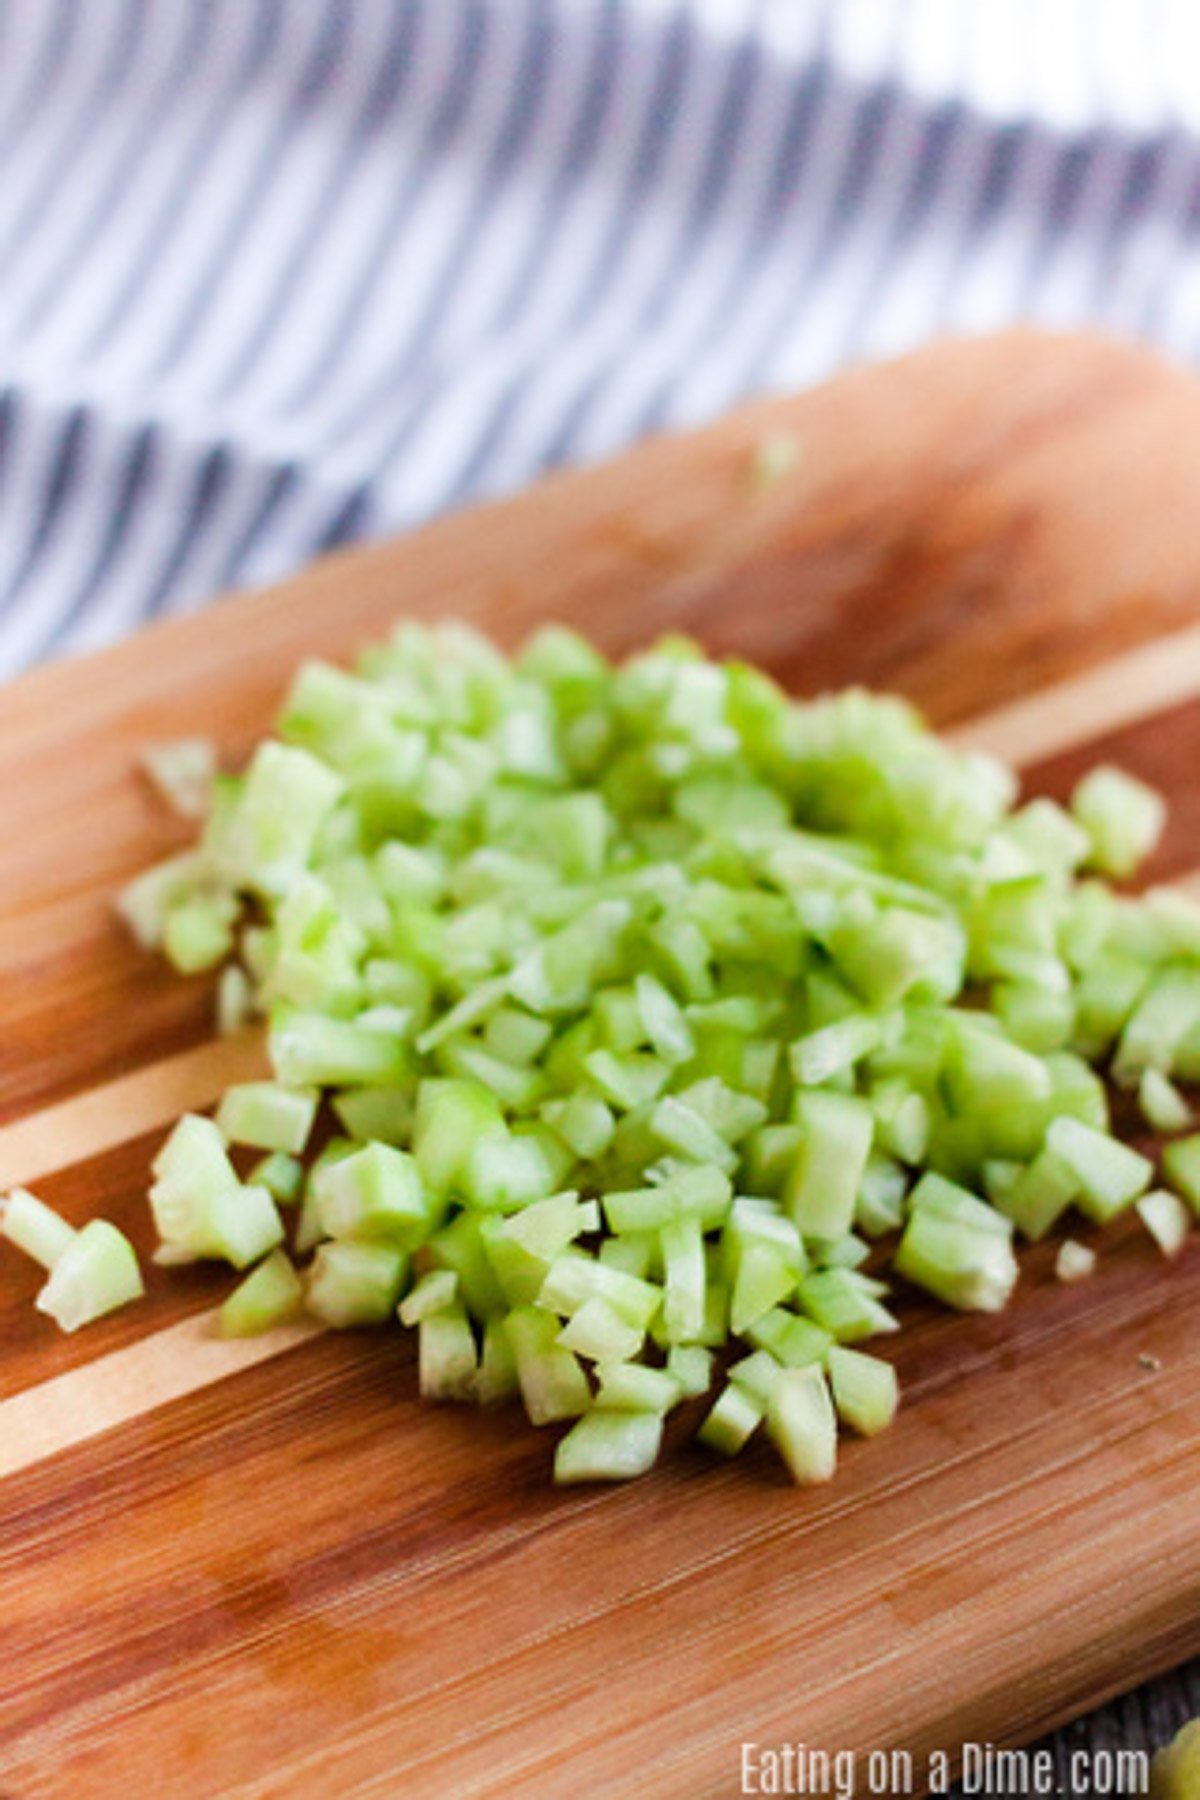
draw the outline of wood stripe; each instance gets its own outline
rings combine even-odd
[[[0,1477],[21,1471],[43,1460],[322,1335],[325,1328],[314,1322],[296,1323],[254,1338],[224,1339],[217,1334],[217,1309],[211,1309],[0,1402]]]
[[[1200,628],[1199,624],[1152,641],[1094,667],[950,730],[946,736],[956,747],[991,753],[1018,767],[1027,767],[1106,736],[1200,696]]]
[[[269,1073],[262,1034],[249,1032],[204,1043],[0,1127],[0,1190],[33,1182],[112,1149],[158,1127],[170,1124],[183,1112],[201,1110],[214,1104],[228,1085]]]

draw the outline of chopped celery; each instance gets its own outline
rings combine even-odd
[[[880,1359],[836,1344],[829,1352],[828,1370],[835,1406],[839,1416],[863,1437],[875,1435],[891,1423],[898,1404],[899,1392],[896,1374],[892,1365]]]
[[[35,1302],[38,1309],[50,1316],[63,1331],[70,1332],[142,1296],[144,1287],[136,1256],[127,1238],[107,1220],[93,1219],[83,1226],[57,1258]]]
[[[535,1422],[580,1417],[558,1450],[560,1480],[633,1473],[654,1458],[665,1412],[710,1388],[716,1351],[747,1345],[701,1434],[732,1454],[764,1419],[797,1479],[825,1478],[836,1456],[836,1413],[863,1432],[886,1424],[896,1400],[890,1367],[844,1347],[897,1326],[880,1276],[890,1267],[954,1307],[999,1308],[1018,1277],[1012,1238],[1040,1239],[1073,1204],[1099,1224],[1134,1203],[1169,1251],[1182,1239],[1181,1202],[1150,1187],[1151,1164],[1112,1135],[1103,1071],[1133,1089],[1154,1130],[1184,1132],[1192,1117],[1177,1083],[1200,1078],[1200,908],[1166,890],[1133,900],[1082,868],[1124,876],[1154,845],[1163,820],[1157,795],[1111,768],[1084,778],[1068,811],[1044,798],[1018,805],[1015,777],[996,761],[940,745],[907,704],[854,691],[798,705],[745,664],[719,664],[676,637],[617,668],[571,632],[551,627],[511,661],[465,626],[404,623],[347,671],[309,662],[244,774],[214,776],[208,751],[158,755],[162,783],[205,817],[197,846],[133,882],[118,904],[136,937],[187,972],[219,964],[220,1029],[265,1018],[272,1078],[231,1087],[212,1119],[184,1118],[156,1160],[151,1198],[163,1262],[217,1256],[252,1271],[226,1304],[226,1330],[256,1329],[297,1302],[334,1326],[400,1319],[419,1330],[422,1391],[489,1402],[518,1391]],[[79,1256],[79,1238],[16,1195],[0,1231],[50,1262]],[[1200,1135],[1167,1147],[1164,1179],[1200,1212]],[[313,1262],[301,1276],[285,1254],[279,1204],[295,1202],[292,1252]],[[228,1144],[267,1152],[243,1181]]]
[[[411,1250],[429,1234],[430,1208],[414,1157],[389,1145],[372,1143],[326,1166],[314,1177],[313,1186],[321,1223],[328,1236],[345,1239],[386,1239]]]
[[[406,1254],[388,1244],[333,1242],[319,1244],[311,1266],[305,1294],[308,1311],[325,1323],[339,1329],[385,1322],[394,1312],[409,1268]]]
[[[412,1327],[434,1313],[447,1310],[456,1302],[459,1284],[457,1274],[454,1270],[441,1269],[428,1272],[419,1278],[399,1305],[398,1315],[402,1324]]]
[[[1142,1073],[1139,1084],[1139,1107],[1146,1122],[1153,1130],[1163,1133],[1185,1131],[1193,1121],[1192,1108],[1173,1082],[1156,1068],[1148,1067]]]
[[[557,1342],[558,1326],[551,1314],[532,1306],[515,1307],[507,1316],[506,1329],[513,1353],[520,1390],[530,1422],[539,1425],[585,1413],[591,1403],[591,1392],[581,1366],[574,1354]]]
[[[469,1400],[474,1398],[477,1376],[478,1360],[475,1340],[466,1311],[460,1304],[452,1303],[438,1309],[423,1313],[418,1320],[419,1389],[423,1398],[437,1400]]]
[[[681,1395],[679,1383],[669,1370],[622,1360],[602,1364],[597,1369],[599,1384],[597,1404],[608,1409],[655,1412],[664,1415],[677,1403]]]
[[[1097,1260],[1096,1253],[1092,1248],[1072,1239],[1065,1239],[1058,1248],[1055,1264],[1055,1273],[1058,1280],[1065,1283],[1071,1283],[1088,1278],[1094,1273]]]
[[[658,1413],[608,1410],[598,1406],[580,1418],[559,1442],[555,1453],[554,1478],[559,1485],[598,1480],[624,1480],[645,1473],[657,1461],[662,1437],[662,1420]]]
[[[1069,1167],[1079,1182],[1078,1207],[1097,1223],[1104,1223],[1129,1206],[1149,1185],[1154,1168],[1148,1159],[1116,1140],[1070,1117],[1060,1117],[1052,1123],[1046,1137],[1046,1146]]]
[[[77,1237],[76,1229],[28,1190],[16,1188],[0,1201],[0,1234],[46,1270],[52,1270]]]
[[[1163,1171],[1175,1190],[1185,1198],[1196,1213],[1200,1215],[1200,1133],[1175,1140],[1166,1146],[1163,1153]]]
[[[836,1468],[837,1446],[836,1414],[824,1373],[816,1367],[783,1370],[776,1384],[767,1408],[767,1431],[796,1483],[806,1485],[831,1480]]]
[[[763,1420],[767,1408],[746,1388],[731,1380],[717,1398],[698,1431],[699,1440],[725,1456],[733,1456],[741,1450]]]
[[[852,1227],[857,1195],[870,1150],[875,1122],[869,1106],[859,1098],[818,1091],[801,1091],[797,1096],[793,1112],[803,1132],[796,1158],[785,1184],[784,1201],[794,1221],[803,1235],[836,1239]]]
[[[266,1081],[237,1085],[226,1091],[217,1110],[216,1124],[230,1142],[296,1155],[305,1148],[315,1117],[319,1096],[315,1089],[290,1089]]]
[[[228,1337],[257,1335],[295,1318],[303,1308],[305,1287],[285,1251],[277,1248],[252,1270],[228,1297],[221,1308],[219,1320],[222,1335]]]
[[[1164,1255],[1170,1258],[1176,1256],[1182,1248],[1191,1230],[1192,1214],[1188,1206],[1175,1194],[1159,1188],[1146,1194],[1137,1203],[1137,1211],[1143,1223],[1159,1245]]]
[[[1073,817],[1086,833],[1090,843],[1089,864],[1111,876],[1129,875],[1157,844],[1164,824],[1166,810],[1160,796],[1143,783],[1114,767],[1103,765],[1093,769],[1079,782],[1070,799]]]

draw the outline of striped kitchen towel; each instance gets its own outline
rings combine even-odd
[[[1200,15],[1189,0],[0,0],[0,673],[114,638],[153,614],[191,608],[222,589],[264,581],[347,538],[399,529],[440,509],[517,486],[550,465],[607,454],[652,427],[702,422],[747,393],[810,382],[854,358],[893,352],[945,329],[983,329],[1017,317],[1098,323],[1191,358],[1200,328]]]

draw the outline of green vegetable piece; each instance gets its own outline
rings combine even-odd
[[[952,1307],[962,1310],[993,1312],[1001,1310],[1008,1301],[1019,1275],[1008,1229],[998,1231],[966,1217],[939,1210],[936,1206],[914,1204],[892,1265],[899,1274]]]
[[[828,1354],[828,1374],[838,1416],[865,1438],[875,1435],[892,1423],[898,1404],[899,1392],[895,1369],[887,1361],[835,1344]]]
[[[641,1349],[645,1336],[644,1331],[628,1323],[609,1301],[600,1296],[596,1296],[583,1303],[559,1332],[557,1342],[566,1349],[595,1362],[619,1364],[636,1355]]]
[[[1188,1206],[1175,1194],[1163,1189],[1158,1189],[1145,1194],[1137,1203],[1138,1215],[1167,1258],[1174,1258],[1181,1251],[1191,1231],[1193,1216]]]
[[[52,1270],[77,1238],[77,1230],[51,1208],[26,1189],[16,1188],[0,1201],[0,1235],[47,1270]]]
[[[1162,1161],[1164,1173],[1176,1191],[1186,1199],[1195,1213],[1200,1214],[1200,1133],[1175,1140],[1164,1148]]]
[[[1046,1147],[1027,1167],[1020,1170],[1016,1177],[996,1199],[996,1206],[1030,1242],[1040,1240],[1055,1224],[1080,1193],[1081,1184],[1075,1168],[1053,1150]]]
[[[404,1249],[413,1250],[428,1236],[431,1220],[429,1203],[414,1157],[385,1144],[373,1143],[322,1168],[312,1179],[322,1229],[330,1238],[360,1240],[385,1239]]]
[[[463,1401],[475,1398],[478,1366],[477,1350],[473,1333],[465,1309],[456,1302],[422,1314],[418,1322],[419,1390],[422,1398],[439,1401]]]
[[[71,1242],[57,1255],[48,1278],[34,1301],[39,1311],[49,1315],[62,1330],[69,1333],[143,1296],[144,1286],[135,1253],[127,1238],[108,1221],[94,1218],[73,1235]]]
[[[652,1367],[642,1363],[620,1360],[601,1363],[596,1370],[599,1383],[596,1405],[615,1411],[653,1412],[664,1415],[678,1403],[681,1397],[681,1386],[669,1369]]]
[[[1142,1073],[1139,1083],[1139,1106],[1146,1123],[1155,1131],[1166,1133],[1185,1131],[1194,1121],[1192,1109],[1183,1095],[1169,1078],[1153,1067],[1147,1067]]]
[[[835,1473],[837,1454],[837,1431],[835,1410],[824,1374],[815,1366],[784,1370],[778,1379],[767,1410],[767,1431],[797,1485],[811,1485],[829,1481]]]
[[[1062,1117],[1052,1123],[1046,1137],[1046,1146],[1060,1157],[1077,1177],[1080,1189],[1076,1204],[1096,1223],[1105,1223],[1134,1202],[1148,1187],[1153,1174],[1153,1166],[1148,1159],[1118,1141],[1072,1118]]]
[[[743,1386],[731,1381],[721,1392],[697,1432],[698,1440],[722,1455],[731,1457],[739,1453],[755,1432],[765,1416],[765,1405]]]
[[[865,1100],[822,1091],[798,1093],[794,1111],[803,1133],[794,1163],[785,1182],[784,1203],[802,1235],[836,1239],[852,1229],[857,1195],[869,1155],[874,1129],[874,1117]]]
[[[657,1413],[606,1410],[598,1407],[580,1419],[560,1441],[555,1453],[554,1480],[561,1485],[591,1481],[624,1480],[646,1473],[657,1461],[662,1439],[662,1419]]]
[[[271,1082],[256,1082],[237,1085],[226,1090],[216,1113],[217,1126],[228,1141],[295,1155],[305,1148],[315,1118],[319,1097],[314,1089],[288,1089]]]
[[[591,1391],[581,1366],[574,1354],[557,1343],[559,1326],[550,1313],[532,1305],[513,1308],[506,1318],[505,1326],[513,1352],[521,1394],[529,1421],[536,1426],[584,1414],[591,1404]]]
[[[1097,1260],[1096,1253],[1092,1248],[1072,1239],[1065,1239],[1059,1247],[1055,1264],[1055,1273],[1058,1280],[1068,1284],[1090,1277],[1094,1272]]]
[[[456,1272],[448,1269],[430,1270],[417,1280],[399,1305],[398,1314],[401,1323],[412,1328],[434,1313],[445,1311],[456,1304],[459,1284]]]
[[[1160,795],[1139,780],[1112,766],[1100,765],[1090,771],[1077,785],[1071,797],[1071,813],[1090,841],[1089,864],[1107,874],[1120,878],[1131,874],[1158,843],[1165,820],[1165,807]]]
[[[223,1337],[246,1337],[259,1335],[297,1318],[304,1305],[304,1286],[285,1251],[277,1248],[254,1268],[224,1301],[219,1316],[219,1328]]]
[[[329,1242],[318,1245],[309,1273],[305,1296],[308,1312],[335,1329],[380,1324],[392,1317],[408,1273],[408,1258],[404,1252],[387,1243]]]

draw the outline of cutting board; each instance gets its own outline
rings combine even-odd
[[[551,1443],[512,1411],[485,1416],[417,1402],[412,1351],[403,1334],[291,1335],[246,1347],[215,1344],[207,1317],[223,1283],[212,1271],[152,1272],[149,1302],[66,1340],[30,1309],[38,1275],[13,1254],[0,1263],[0,1788],[14,1796],[343,1796],[724,1797],[742,1792],[743,1743],[857,1753],[861,1791],[905,1792],[903,1770],[879,1787],[870,1750],[911,1751],[916,1793],[930,1751],[1026,1739],[1200,1647],[1200,1244],[1168,1266],[1138,1230],[1124,1231],[1089,1284],[1055,1283],[1048,1248],[1028,1256],[1016,1303],[1000,1318],[956,1317],[906,1302],[907,1329],[895,1347],[906,1401],[892,1433],[846,1447],[836,1483],[796,1491],[764,1450],[729,1466],[676,1442],[652,1477],[618,1490],[550,1488]],[[299,657],[348,653],[402,615],[466,615],[510,644],[547,617],[575,622],[615,652],[678,628],[761,661],[801,694],[853,680],[905,690],[957,736],[1019,759],[1031,790],[1062,794],[1093,759],[1112,756],[1169,790],[1175,810],[1154,874],[1184,878],[1200,857],[1200,385],[1128,347],[1022,334],[936,347],[888,367],[851,372],[811,395],[757,403],[704,434],[650,443],[604,469],[562,475],[519,498],[329,562],[274,590],[161,626],[109,653],[41,670],[0,693],[0,1183],[26,1177],[75,1220],[101,1210],[146,1248],[146,1165],[172,1107],[211,1098],[220,1077],[260,1055],[253,1042],[212,1047],[212,983],[175,979],[125,941],[108,908],[116,884],[181,839],[135,772],[140,744],[193,731],[214,735],[232,764],[264,728]],[[755,447],[784,431],[793,465],[764,483]]]

